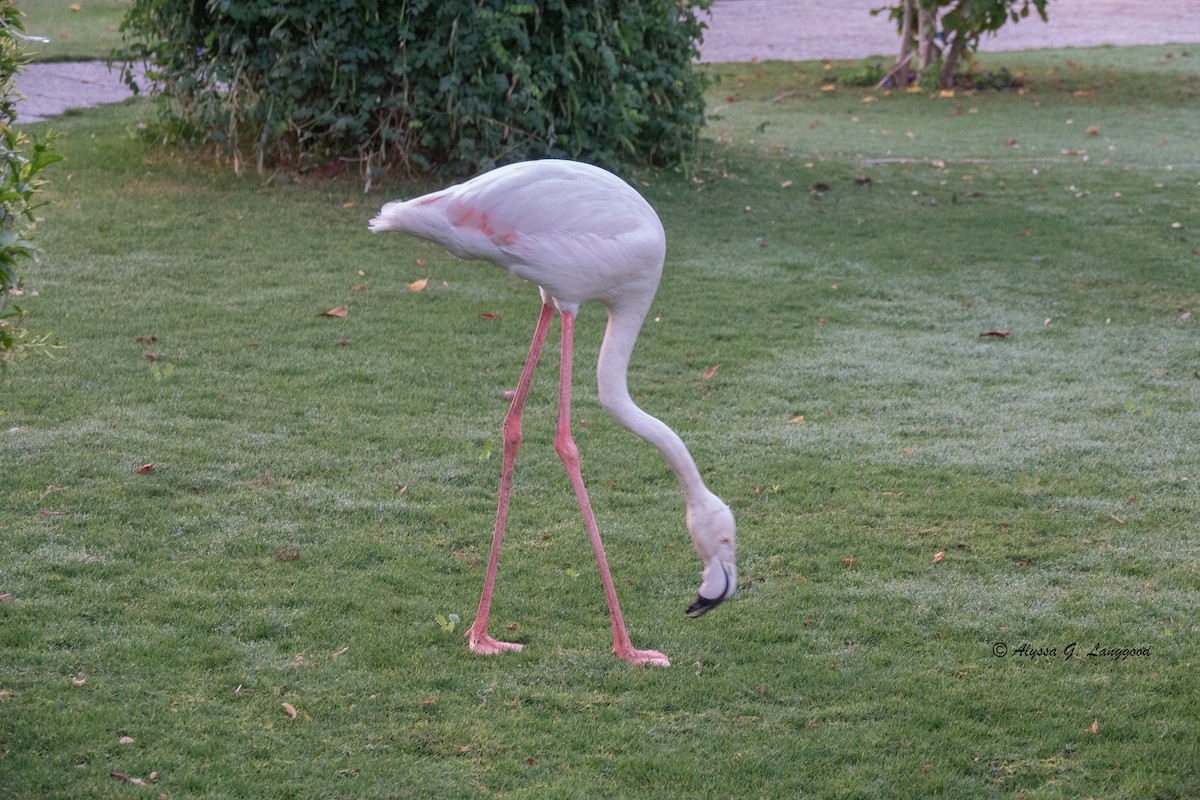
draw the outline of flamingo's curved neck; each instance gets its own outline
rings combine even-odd
[[[677,434],[662,421],[644,411],[634,403],[628,391],[627,372],[633,348],[648,308],[648,303],[647,308],[637,309],[610,307],[608,324],[601,348],[597,369],[599,401],[620,425],[656,447],[662,453],[677,476],[689,509],[700,507],[712,494],[705,485],[687,448]]]

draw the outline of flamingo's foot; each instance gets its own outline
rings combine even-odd
[[[479,634],[473,630],[469,634],[469,649],[474,653],[486,655],[495,655],[507,650],[520,651],[524,645],[518,643],[498,641],[486,633]]]
[[[671,665],[666,655],[654,650],[639,650],[629,646],[624,648],[614,647],[613,651],[618,657],[633,664],[645,664],[665,667]]]

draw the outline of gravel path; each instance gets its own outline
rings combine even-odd
[[[897,47],[896,33],[888,19],[870,16],[870,9],[882,5],[882,0],[715,0],[702,49],[703,62],[766,60],[842,59],[891,54]],[[1049,23],[1033,17],[1005,27],[998,36],[983,40],[981,51],[1109,45],[1200,43],[1200,0],[1051,0],[1048,5]],[[35,122],[57,117],[67,109],[122,101],[130,94],[115,69],[111,71],[101,62],[33,64],[17,79],[17,90],[27,98],[18,109],[21,122]]]

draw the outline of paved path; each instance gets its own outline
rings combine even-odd
[[[883,0],[716,0],[702,49],[703,62],[766,60],[844,59],[890,54],[897,49],[897,35],[888,19],[870,16],[870,10],[883,4]],[[1047,24],[1034,16],[1001,30],[1000,35],[983,40],[982,51],[1106,45],[1200,43],[1200,0],[1049,0]],[[20,122],[34,122],[56,117],[67,109],[120,101],[130,95],[117,72],[98,62],[32,64],[17,80],[17,89],[27,98],[18,111]]]
[[[870,10],[884,5],[883,0],[716,0],[702,50],[702,60],[710,62],[778,59],[783,60],[842,59],[894,54],[898,48],[898,36],[892,23],[883,16],[870,16]],[[1048,23],[1035,16],[1004,26],[997,36],[982,39],[980,51],[1143,44],[1200,43],[1200,0],[1049,0],[1047,5]]]

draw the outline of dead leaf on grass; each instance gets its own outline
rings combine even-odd
[[[424,290],[428,283],[428,278],[423,278],[408,284],[408,289],[413,292],[420,292]]]
[[[120,782],[127,782],[136,785],[143,785],[156,782],[157,778],[157,772],[151,772],[149,776],[144,779],[139,777],[126,775],[126,774],[114,771],[109,773],[110,777]]]
[[[286,702],[281,705],[290,718],[294,720],[298,717],[298,713],[295,707],[291,704]]]
[[[944,551],[940,551],[935,553],[933,559],[933,563],[938,563],[943,560],[945,555]]]
[[[318,314],[319,317],[338,318],[344,318],[348,317],[348,308],[344,307],[336,307],[325,312]]]
[[[708,380],[714,377],[718,370],[720,365],[716,365],[706,369],[703,373],[702,380]]]
[[[148,463],[143,465],[135,471],[137,474],[141,474],[143,475],[152,473],[154,469],[154,463]]]
[[[1007,337],[1011,334],[1009,330],[993,330],[979,334],[981,338],[986,337]]]

